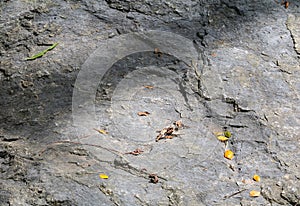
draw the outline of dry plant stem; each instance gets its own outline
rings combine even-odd
[[[242,190],[236,192],[230,195],[228,195],[224,196],[224,199],[227,199],[232,197],[245,191],[246,191],[246,189],[242,189]]]

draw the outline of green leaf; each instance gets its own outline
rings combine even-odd
[[[27,60],[34,60],[41,57],[49,51],[55,48],[58,44],[59,43],[55,43],[43,51],[40,52],[26,59]]]
[[[231,132],[227,131],[225,131],[224,134],[225,137],[230,138],[232,136]]]

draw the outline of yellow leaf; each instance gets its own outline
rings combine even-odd
[[[230,150],[226,150],[224,154],[224,157],[230,160],[234,157],[234,153]]]
[[[221,140],[219,141],[224,142],[228,140],[228,138],[224,136],[217,136],[218,140]]]
[[[255,174],[253,177],[253,181],[254,180],[258,182],[260,181],[260,176]]]
[[[224,136],[224,133],[222,132],[214,132],[215,136]]]
[[[109,133],[105,130],[101,129],[93,129],[102,134],[106,134],[105,135]]]
[[[108,179],[108,176],[105,174],[99,174],[99,177],[102,179]]]
[[[256,197],[260,196],[260,192],[259,191],[251,190],[253,191],[249,191],[251,192],[249,193],[251,197]]]

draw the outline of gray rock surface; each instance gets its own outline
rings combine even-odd
[[[279,2],[271,0],[255,1],[230,1],[226,0],[196,1],[164,1],[74,0],[37,1],[8,0],[0,2],[0,106],[0,205],[193,205],[300,205],[300,118],[300,83],[300,46],[300,2],[291,1],[287,9]],[[105,129],[109,134],[101,134],[94,130],[94,125],[86,130],[81,130],[72,121],[72,96],[77,76],[84,64],[102,42],[133,32],[141,32],[150,30],[172,32],[190,40],[199,54],[198,64],[187,64],[167,54],[158,55],[152,51],[130,54],[116,63],[105,73],[98,86],[95,101],[98,125],[96,129]],[[158,131],[181,119],[184,125],[173,138],[155,141]],[[215,133],[225,128],[233,133],[227,145],[217,140]],[[58,46],[40,58],[29,62],[24,60],[46,48],[58,41]],[[226,148],[236,153],[232,161],[223,157]],[[251,190],[260,191],[261,195],[255,198],[248,196]],[[127,153],[139,148],[144,152],[136,156]],[[152,183],[149,174],[157,174],[158,182]],[[252,180],[254,173],[261,177],[260,183]],[[149,116],[137,116],[140,111],[149,111]],[[98,178],[101,173],[108,174],[108,179]],[[147,84],[154,88],[145,88]]]

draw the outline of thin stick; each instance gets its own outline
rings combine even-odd
[[[228,195],[224,196],[224,199],[227,199],[241,193],[245,191],[247,189],[243,189],[243,190],[238,191],[230,195]]]

